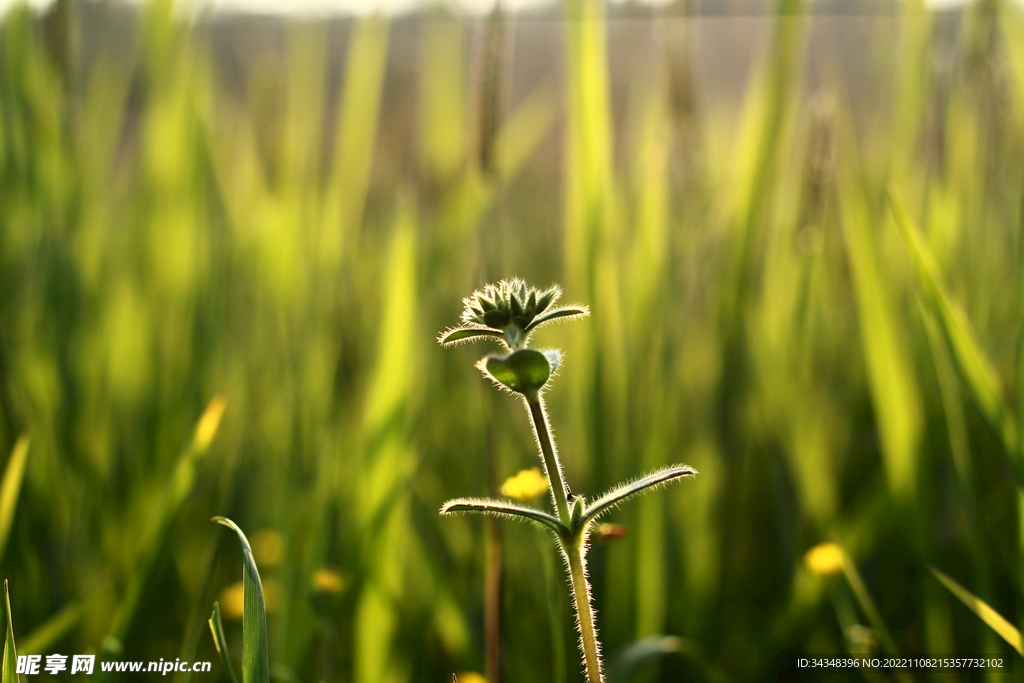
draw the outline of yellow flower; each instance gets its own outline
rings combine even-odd
[[[474,672],[462,672],[456,676],[458,683],[487,683],[487,679],[483,676]]]
[[[239,581],[222,590],[218,598],[223,619],[238,620],[242,618],[244,605],[244,590],[243,583]],[[261,582],[263,587],[265,609],[268,614],[275,612],[280,601],[281,591],[280,585],[273,577],[263,578]]]
[[[235,619],[241,619],[243,613],[244,601],[244,591],[242,582],[240,581],[227,587],[221,591],[218,600],[223,617],[230,620]]]
[[[259,567],[267,567],[279,564],[284,555],[284,540],[281,534],[268,528],[254,532],[250,540],[254,558]]]
[[[806,553],[804,560],[806,567],[812,572],[819,575],[829,575],[837,573],[842,569],[844,558],[844,551],[837,543],[827,542],[815,546]]]
[[[337,572],[331,569],[325,568],[321,568],[312,573],[311,582],[314,592],[334,594],[340,593],[344,586],[343,580]]]
[[[545,493],[549,486],[548,480],[541,473],[540,468],[534,468],[522,470],[505,481],[501,487],[500,491],[503,496],[513,498],[522,502],[529,502]]]

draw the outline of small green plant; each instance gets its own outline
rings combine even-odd
[[[243,551],[243,578],[244,604],[242,618],[243,649],[242,654],[242,683],[270,683],[270,677],[266,609],[262,584],[249,542],[242,530],[231,520],[224,517],[216,516],[212,520],[233,530],[237,535]],[[238,678],[232,665],[225,638],[220,613],[219,604],[215,601],[209,624],[217,651],[232,683],[238,683]]]
[[[521,396],[531,418],[551,496],[553,514],[540,509],[493,499],[461,498],[448,501],[441,508],[441,514],[475,512],[513,518],[544,526],[553,533],[565,562],[570,582],[585,671],[589,683],[600,683],[604,680],[600,648],[587,575],[586,555],[590,530],[596,519],[628,498],[667,482],[696,474],[693,468],[683,465],[667,467],[615,488],[589,503],[582,495],[572,493],[567,484],[552,436],[542,395],[560,364],[562,354],[556,350],[537,350],[527,347],[530,335],[540,326],[557,319],[585,317],[590,313],[584,305],[553,308],[561,293],[557,285],[543,291],[529,287],[518,278],[486,286],[465,299],[461,325],[443,332],[437,341],[444,347],[482,337],[491,337],[504,347],[505,354],[485,356],[476,366],[500,388]]]

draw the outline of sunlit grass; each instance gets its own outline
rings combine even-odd
[[[332,24],[308,18],[248,33],[177,19],[170,1],[150,2],[123,33],[106,3],[58,3],[46,18],[15,8],[0,25],[0,454],[0,563],[10,581],[19,652],[92,652],[129,659],[219,659],[207,626],[211,603],[240,577],[208,518],[226,514],[275,546],[255,558],[277,601],[267,620],[270,669],[281,681],[450,682],[453,672],[487,671],[484,589],[499,597],[501,678],[543,682],[572,636],[557,566],[532,529],[503,524],[484,565],[484,529],[470,519],[437,520],[436,508],[452,495],[483,494],[536,462],[528,429],[501,418],[462,349],[442,353],[433,342],[465,292],[508,275],[563,284],[594,311],[586,322],[536,330],[533,344],[564,347],[569,368],[548,400],[569,479],[589,493],[678,461],[702,471],[683,493],[653,497],[608,514],[619,540],[591,549],[591,576],[609,671],[635,671],[636,680],[785,680],[798,653],[882,648],[907,653],[1011,651],[926,573],[934,564],[1013,624],[1020,620],[1020,432],[1024,418],[1024,47],[1024,12],[1013,2],[972,4],[959,21],[911,1],[887,16],[827,17],[791,0],[762,17],[704,19],[661,8],[629,20],[595,0],[568,0],[558,21],[506,15],[503,51],[487,55],[484,22],[441,7],[410,19],[376,15]],[[832,536],[862,585],[820,579],[804,566],[805,552]],[[223,614],[223,650],[239,652],[240,626]],[[582,681],[569,653],[565,681]]]

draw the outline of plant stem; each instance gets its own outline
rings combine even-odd
[[[588,683],[604,683],[599,645],[593,612],[590,599],[590,586],[587,578],[585,554],[586,546],[585,532],[581,532],[565,545],[576,613]]]
[[[526,400],[529,407],[537,439],[541,449],[544,467],[549,480],[553,499],[559,516],[571,533],[568,538],[563,537],[558,539],[567,561],[581,646],[588,683],[604,683],[595,620],[590,599],[590,588],[587,577],[585,556],[588,524],[576,525],[573,521],[568,500],[568,493],[561,467],[551,436],[544,405],[539,396],[528,396]]]
[[[539,396],[526,398],[530,411],[537,440],[541,448],[545,473],[548,478],[556,510],[561,520],[567,527],[571,528],[571,516],[568,502],[567,491],[562,470],[557,454],[550,436],[550,431],[543,403]]]

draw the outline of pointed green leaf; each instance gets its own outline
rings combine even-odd
[[[243,683],[269,683],[270,675],[266,612],[263,589],[250,545],[244,533],[233,521],[223,517],[214,517],[213,520],[234,530],[238,536],[243,550],[243,613],[242,624],[243,632],[242,677]]]
[[[1000,440],[1007,453],[1017,455],[1019,447],[1017,429],[1001,393],[996,372],[976,338],[965,314],[947,293],[941,279],[941,272],[933,255],[901,204],[890,193],[889,198],[891,208],[916,266],[920,295],[936,318],[962,380],[987,423]]]
[[[685,465],[676,465],[657,470],[634,481],[618,486],[591,503],[584,511],[581,518],[581,522],[584,526],[612,508],[618,505],[628,498],[653,487],[659,486],[680,478],[696,475],[697,471],[692,467]]]
[[[516,317],[522,316],[524,312],[524,307],[520,300],[519,295],[514,292],[510,298],[511,311],[513,316]]]
[[[1024,655],[1024,641],[1019,630],[981,599],[974,595],[953,579],[929,564],[928,568],[936,578],[987,625],[1013,647],[1019,654]]]
[[[554,309],[543,314],[537,316],[534,320],[528,327],[526,331],[528,333],[540,326],[557,319],[576,317],[584,317],[589,315],[589,309],[585,307],[564,307],[562,308]]]
[[[501,331],[483,327],[458,327],[446,331],[439,336],[437,342],[443,346],[449,346],[481,336],[491,336],[496,337],[500,340],[502,336]]]
[[[215,646],[224,667],[228,673],[231,683],[238,683],[237,675],[231,662],[224,633],[222,620],[218,601],[213,602],[213,608],[211,616],[208,622],[210,627]]]
[[[0,559],[2,559],[11,528],[23,478],[30,443],[30,439],[26,433],[17,440],[7,465],[0,487]]]
[[[498,384],[515,392],[534,396],[547,381],[552,373],[548,357],[542,352],[531,349],[521,349],[507,356],[491,356],[484,359],[479,366],[482,372]]]
[[[4,579],[5,609],[7,624],[2,664],[2,676],[0,676],[0,683],[18,683],[18,675],[16,671],[17,655],[14,637],[8,585],[8,581]]]
[[[534,508],[508,503],[504,501],[492,499],[468,498],[461,498],[448,501],[441,507],[440,514],[447,514],[473,512],[488,514],[533,522],[547,526],[560,536],[567,534],[568,530],[559,520],[547,513]]]
[[[542,293],[541,293],[536,302],[536,313],[539,315],[545,311],[558,297],[560,294],[558,287],[554,287]]]

